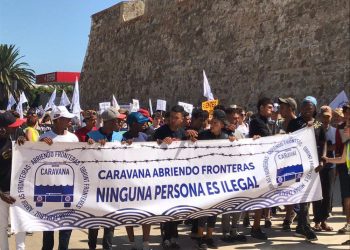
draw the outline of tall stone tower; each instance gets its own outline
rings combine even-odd
[[[350,21],[349,17],[350,1],[346,0],[229,0],[145,0],[124,2],[93,15],[88,47],[81,75],[81,95],[83,107],[97,107],[99,102],[108,101],[115,95],[120,103],[129,103],[132,98],[140,99],[141,105],[147,106],[149,98],[166,100],[172,104],[181,101],[197,105],[204,100],[202,82],[202,69],[206,71],[214,95],[224,104],[240,104],[250,108],[254,107],[259,96],[266,95],[273,98],[279,96],[294,96],[299,100],[308,95],[313,95],[319,99],[320,103],[328,103],[344,88],[349,95],[350,83]]]

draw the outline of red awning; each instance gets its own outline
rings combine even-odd
[[[80,74],[80,72],[52,72],[54,73],[50,73],[38,75],[36,77],[36,84],[43,84],[41,85],[48,84],[74,84],[77,77],[79,82]]]

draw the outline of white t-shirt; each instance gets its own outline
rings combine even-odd
[[[58,135],[51,130],[41,135],[39,139],[40,140],[43,138],[51,138],[53,142],[79,142],[79,141],[78,137],[74,134],[66,130],[64,135]]]
[[[238,126],[236,129],[237,130],[243,134],[245,138],[249,137],[249,128],[246,124],[242,123],[244,124]]]

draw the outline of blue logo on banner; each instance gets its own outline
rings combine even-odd
[[[302,161],[299,150],[295,147],[293,147],[280,151],[278,151],[275,156],[275,161],[277,168],[277,174],[276,181],[278,185],[279,186],[283,184],[284,182],[296,179],[296,182],[300,182],[300,180],[303,175],[304,170],[303,168]],[[286,162],[292,162],[295,164],[291,165],[287,165]]]
[[[74,197],[74,180],[75,176],[73,168],[69,165],[65,164],[51,163],[46,163],[37,168],[35,173],[34,188],[34,202],[36,203],[36,207],[42,207],[45,202],[55,202],[64,203],[64,207],[71,207]],[[52,178],[56,179],[54,180],[59,180],[60,183],[56,183],[52,185],[45,184]]]

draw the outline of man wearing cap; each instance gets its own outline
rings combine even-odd
[[[128,143],[135,142],[144,142],[148,140],[148,135],[143,132],[147,126],[147,122],[149,122],[149,118],[143,115],[139,112],[133,112],[128,115],[127,121],[126,121],[129,127],[129,131],[125,132],[123,135],[123,141],[130,142]]]
[[[97,114],[95,110],[87,110],[83,112],[82,111],[83,121],[86,125],[86,126],[81,128],[76,131],[75,132],[75,133],[78,138],[80,142],[86,142],[87,140],[86,138],[88,133],[91,131],[93,131],[97,130],[96,124],[97,120]]]
[[[290,97],[284,98],[279,97],[281,98],[278,98],[278,102],[280,106],[280,113],[283,119],[283,121],[281,125],[281,131],[282,129],[285,133],[287,131],[288,125],[290,121],[297,118],[296,113],[297,109],[297,105],[296,100]]]
[[[9,249],[7,232],[9,213],[9,208],[16,200],[12,197],[10,195],[11,167],[12,169],[12,146],[11,133],[13,133],[13,130],[23,124],[24,120],[16,119],[10,112],[6,111],[6,112],[0,114],[0,181],[0,249],[7,250]],[[16,249],[19,250],[25,249],[25,232],[20,232],[15,235],[16,239]],[[18,139],[22,142],[26,139],[23,136]]]
[[[51,145],[55,142],[80,142],[76,135],[68,131],[68,129],[71,125],[71,119],[76,116],[69,112],[65,106],[55,106],[50,114],[53,125],[52,130],[46,132],[40,136],[39,140]],[[59,243],[58,250],[68,250],[69,242],[72,230],[59,230]],[[52,250],[54,246],[54,231],[43,231],[43,243],[42,250]]]
[[[119,132],[118,132],[120,128],[120,119],[125,119],[126,115],[119,113],[117,109],[113,107],[110,107],[101,114],[101,117],[103,121],[103,126],[97,130],[96,131],[92,131],[87,134],[87,141],[91,144],[95,142],[98,142],[102,144],[102,145],[106,142],[117,142],[117,141],[121,142],[123,137],[123,133]]]
[[[127,123],[129,127],[129,131],[125,132],[123,135],[123,142],[127,142],[129,145],[133,142],[144,142],[148,140],[148,135],[142,132],[145,128],[147,126],[147,122],[149,122],[149,118],[145,116],[139,112],[133,112],[128,115],[127,119]],[[142,224],[143,238],[143,250],[150,250],[149,243],[149,238],[150,234],[151,226],[150,224]],[[127,235],[132,245],[132,249],[137,249],[135,241],[134,231],[133,226],[126,226]]]
[[[92,143],[97,142],[103,145],[107,142],[121,142],[123,138],[122,133],[117,131],[120,129],[120,119],[125,119],[126,116],[124,114],[120,114],[116,108],[110,107],[101,114],[101,117],[103,121],[103,126],[97,130],[93,131],[90,131],[87,135],[86,139],[89,144],[94,144]],[[114,232],[114,226],[109,228],[104,228],[103,240],[102,245],[103,245],[103,249],[108,250],[112,250],[112,244]],[[88,229],[88,241],[89,249],[92,250],[96,249],[98,232],[98,229]]]
[[[339,125],[343,123],[344,121],[344,116],[343,112],[342,107],[340,108],[335,108],[332,113],[333,117],[332,115],[332,122],[331,124],[332,126],[337,128],[338,126]]]
[[[278,123],[280,129],[279,133],[286,133],[289,124],[291,120],[293,120],[297,118],[296,113],[297,109],[297,105],[296,100],[290,97],[284,98],[281,97],[277,99],[280,106],[280,113],[283,119],[279,125]],[[286,215],[282,225],[282,230],[286,232],[292,231],[291,230],[290,224],[291,226],[293,219],[293,211],[294,205],[285,205]]]
[[[153,119],[150,114],[150,113],[147,109],[143,108],[139,109],[138,112],[142,114],[144,117],[148,118],[148,122],[145,123],[143,127],[144,127],[142,132],[148,135],[148,136],[150,139],[153,135],[155,131],[153,127],[152,129],[150,125],[153,121]]]
[[[323,199],[318,201],[313,202],[313,206],[314,218],[315,225],[313,229],[316,231],[331,231],[334,229],[328,225],[326,221],[328,218],[331,211],[331,207],[333,192],[334,182],[335,184],[336,173],[335,164],[327,163],[319,172],[322,189],[322,195]],[[326,134],[327,148],[327,156],[332,158],[336,155],[334,154],[335,144],[335,137],[336,129],[330,125],[332,117],[332,109],[328,106],[322,106],[320,109],[321,113],[320,115],[320,119],[322,123],[322,126]]]
[[[324,131],[320,122],[315,119],[317,112],[317,101],[315,97],[311,96],[308,96],[303,99],[300,111],[300,116],[289,123],[288,127],[286,132],[288,133],[296,131],[305,127],[311,126],[314,128],[316,141],[317,149],[319,160],[319,165],[316,169],[322,168],[324,164],[321,160],[322,156],[325,156],[326,144],[326,139]],[[296,230],[296,236],[301,236],[305,237],[309,241],[313,241],[317,240],[317,236],[313,230],[310,226],[309,219],[309,203],[300,203],[299,205],[300,209],[298,217],[298,224]]]

